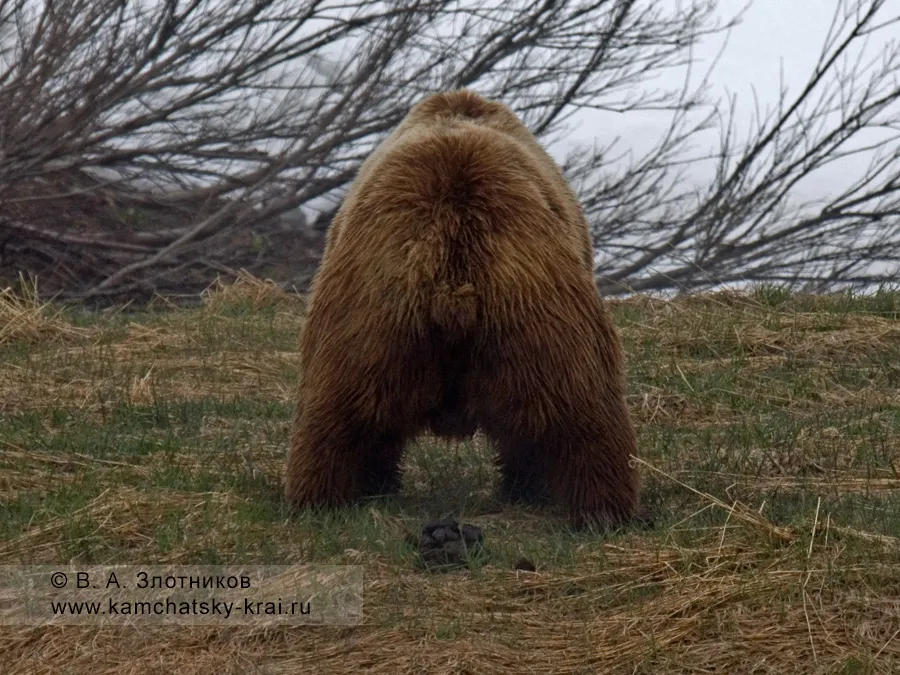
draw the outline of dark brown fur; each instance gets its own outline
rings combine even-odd
[[[330,229],[325,254],[313,284],[307,321],[301,340],[301,380],[285,480],[287,499],[298,506],[333,506],[398,488],[400,460],[405,443],[427,428],[443,437],[464,437],[479,429],[496,445],[506,496],[535,500],[545,496],[567,508],[575,524],[621,525],[636,516],[639,478],[628,457],[636,452],[635,435],[625,401],[624,357],[617,334],[593,282],[591,241],[579,203],[553,160],[509,108],[465,90],[430,96],[413,108],[398,128],[364,163]]]

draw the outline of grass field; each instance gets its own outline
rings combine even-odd
[[[629,357],[630,403],[639,432],[643,498],[656,514],[656,528],[601,536],[572,532],[551,512],[504,506],[496,497],[497,478],[485,443],[443,444],[423,438],[407,452],[403,494],[320,517],[288,515],[281,501],[280,480],[291,419],[303,301],[262,282],[245,278],[207,294],[201,308],[92,315],[44,307],[10,292],[0,298],[0,564],[51,563],[211,564],[353,563],[365,566],[365,621],[355,627],[0,627],[0,672],[7,674],[432,673],[515,674],[530,673],[851,674],[900,672],[900,292],[866,296],[793,296],[774,289],[657,300],[641,296],[613,304]],[[448,514],[484,529],[487,555],[466,570],[437,575],[419,571],[403,537],[427,519]],[[522,555],[536,564],[536,573],[514,569]]]

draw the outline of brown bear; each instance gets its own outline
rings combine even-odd
[[[496,448],[506,498],[551,501],[566,507],[574,524],[616,527],[637,516],[639,478],[629,456],[636,452],[636,438],[625,399],[624,356],[619,338],[594,283],[592,244],[581,206],[556,163],[509,108],[466,90],[433,94],[414,106],[402,123],[364,162],[329,230],[324,256],[313,282],[300,347],[301,375],[285,480],[286,498],[296,506],[335,506],[399,488],[401,458],[405,443],[426,429],[442,437],[463,438],[480,429]]]

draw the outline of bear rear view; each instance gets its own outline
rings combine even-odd
[[[426,429],[442,437],[465,438],[480,429],[496,447],[506,498],[549,501],[565,506],[576,527],[588,523],[613,528],[634,518],[638,507],[638,473],[629,461],[637,443],[625,399],[624,353],[593,279],[593,250],[585,217],[561,170],[509,108],[465,90],[433,95],[420,102],[363,164],[329,230],[325,253],[312,286],[307,319],[300,343],[301,374],[285,482],[287,500],[298,506],[341,506],[362,497],[398,489],[403,446]]]

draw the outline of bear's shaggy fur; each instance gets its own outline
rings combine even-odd
[[[628,457],[636,452],[635,434],[625,402],[624,356],[619,339],[594,284],[591,240],[581,207],[558,167],[520,120],[506,106],[464,90],[432,95],[416,105],[392,135],[365,161],[329,230],[325,253],[312,286],[307,320],[301,339],[301,376],[285,481],[287,500],[298,506],[335,506],[398,488],[403,444],[428,428],[441,437],[465,438],[480,429],[496,446],[507,498],[549,499],[566,507],[575,525],[617,526],[634,518],[638,507],[638,476]]]

